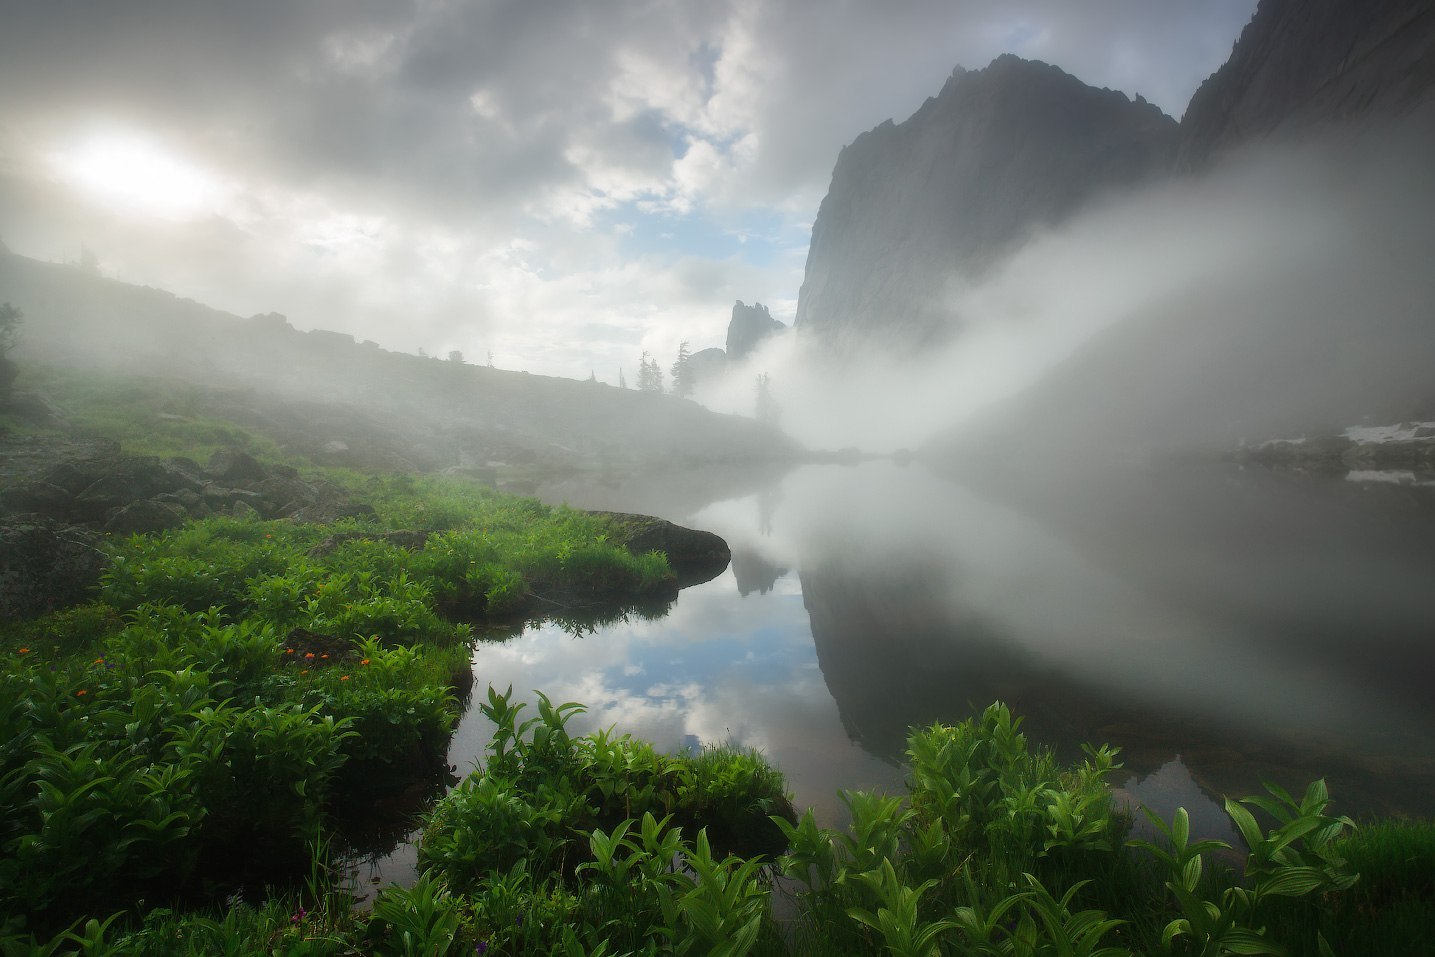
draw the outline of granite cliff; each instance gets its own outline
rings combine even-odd
[[[961,323],[943,301],[953,284],[980,272],[1033,229],[1058,222],[1095,196],[1142,181],[1169,168],[1176,142],[1177,122],[1147,102],[1089,86],[1054,66],[1005,55],[978,72],[957,68],[941,91],[902,124],[888,122],[861,135],[839,155],[830,188],[816,218],[796,319],[798,330],[840,347],[876,339],[890,346],[913,348],[945,335]]]
[[[1088,86],[1054,66],[1003,55],[981,71],[956,70],[941,91],[903,123],[887,122],[859,136],[841,152],[815,223],[795,324],[802,334],[844,354],[875,344],[908,353],[961,329],[962,317],[953,313],[947,295],[1044,226],[1058,224],[1092,200],[1146,182],[1206,168],[1220,155],[1252,141],[1315,131],[1359,119],[1391,119],[1428,106],[1435,83],[1435,9],[1422,0],[1262,0],[1227,61],[1195,93],[1180,124],[1144,101]]]
[[[1238,40],[1228,61],[1203,83],[1191,99],[1181,124],[1178,165],[1184,168],[1202,168],[1224,151],[1270,134],[1294,134],[1341,122],[1394,116],[1420,106],[1435,86],[1435,6],[1416,0],[1261,0],[1256,13]]]

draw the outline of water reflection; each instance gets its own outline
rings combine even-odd
[[[812,806],[825,823],[842,824],[838,788],[900,789],[905,732],[911,724],[960,720],[999,698],[1025,716],[1028,735],[1074,758],[1083,740],[1122,746],[1125,792],[1168,818],[1183,803],[1204,835],[1231,840],[1214,795],[1259,793],[1262,779],[1296,789],[1324,775],[1342,813],[1435,813],[1435,700],[1428,694],[1435,572],[1435,513],[1416,490],[1223,471],[1119,476],[1102,486],[1026,492],[1005,486],[976,493],[914,467],[869,462],[858,467],[812,466],[779,477],[740,475],[729,496],[718,478],[637,477],[588,491],[571,481],[549,497],[578,506],[645,512],[721,534],[733,547],[734,563],[721,577],[683,591],[666,617],[613,621],[592,633],[550,622],[474,654],[477,690],[489,684],[588,704],[590,711],[572,725],[579,732],[613,725],[671,751],[724,740],[761,749],[786,773],[799,807]],[[470,712],[455,735],[449,761],[466,772],[489,737],[485,720]]]

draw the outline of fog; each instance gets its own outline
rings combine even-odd
[[[774,338],[724,379],[701,387],[696,398],[714,409],[752,415],[756,374],[767,371],[785,430],[812,448],[915,449],[953,433],[1018,432],[1048,420],[1100,447],[1104,434],[1129,447],[1172,449],[1259,439],[1391,414],[1405,418],[1432,395],[1424,371],[1435,354],[1428,315],[1435,288],[1426,253],[1435,238],[1435,186],[1429,175],[1430,139],[1414,124],[1355,137],[1273,145],[1235,155],[1205,176],[1182,178],[1096,203],[1068,222],[1039,233],[982,276],[954,283],[942,305],[955,331],[944,346],[914,355],[900,347],[900,327],[889,332],[875,316],[872,338],[835,355],[818,328]],[[1031,405],[1011,400],[1034,391]]]

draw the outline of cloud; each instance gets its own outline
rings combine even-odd
[[[12,196],[3,230],[12,249],[44,257],[86,241],[119,274],[240,312],[286,311],[298,325],[340,328],[402,350],[441,340],[481,353],[480,340],[508,340],[515,365],[577,377],[627,340],[586,344],[574,327],[515,308],[552,308],[576,322],[589,299],[554,300],[592,285],[610,290],[602,310],[647,317],[642,342],[716,344],[731,299],[792,299],[800,282],[800,263],[781,256],[759,277],[729,249],[689,246],[685,219],[786,249],[810,222],[841,146],[886,117],[904,118],[938,89],[956,64],[977,68],[1007,49],[1055,61],[1089,82],[1141,93],[1173,112],[1221,58],[1253,6],[1252,0],[1182,6],[1129,1],[1074,5],[1048,0],[992,5],[929,0],[898,5],[741,0],[688,4],[632,0],[605,4],[348,0],[221,2],[55,0],[10,11],[0,25],[0,190]],[[179,226],[124,217],[58,195],[42,158],[100,127],[162,142],[175,158],[226,184],[227,203],[211,219]],[[669,249],[612,245],[618,213],[674,223]],[[692,258],[711,259],[718,297],[696,325]],[[510,255],[516,241],[531,244],[519,268]],[[628,282],[626,302],[609,280]]]

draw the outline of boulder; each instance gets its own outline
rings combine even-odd
[[[180,526],[188,517],[185,509],[177,504],[148,499],[133,502],[115,511],[104,524],[104,532],[115,535],[148,534],[163,531]]]
[[[99,547],[100,539],[93,533],[77,527],[35,516],[22,516],[0,522],[0,619],[11,620],[33,616],[54,608],[66,607],[84,600],[109,562]]]
[[[251,481],[259,481],[269,477],[266,469],[250,455],[238,449],[222,449],[213,453],[204,470],[211,479],[230,485],[241,484]]]
[[[50,519],[63,522],[72,520],[74,509],[73,495],[62,487],[43,481],[33,481],[0,490],[0,515],[35,514]]]
[[[608,519],[614,530],[613,540],[635,554],[658,551],[665,555],[677,578],[679,587],[702,583],[716,577],[726,569],[731,559],[731,552],[725,540],[711,532],[687,528],[653,516],[605,511],[589,511],[593,515]]]

